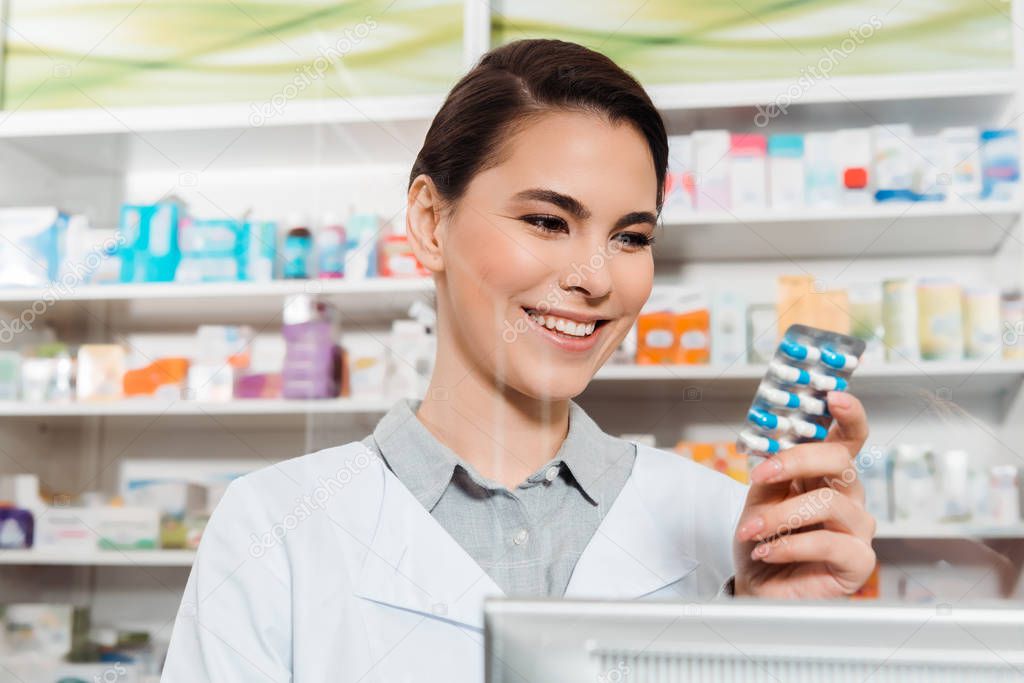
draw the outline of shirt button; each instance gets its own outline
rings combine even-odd
[[[545,479],[549,482],[553,481],[557,477],[560,469],[556,466],[552,466],[546,471],[545,475]]]
[[[528,533],[526,529],[521,529],[517,531],[513,537],[513,542],[518,545],[524,544],[528,538]]]

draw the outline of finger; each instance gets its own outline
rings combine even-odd
[[[802,478],[827,477],[844,477],[851,480],[856,479],[856,470],[853,463],[853,457],[844,445],[838,443],[822,442],[809,442],[796,445],[769,457],[751,471],[751,479],[754,484],[775,484]],[[848,470],[853,470],[848,474],[843,474]]]
[[[836,573],[853,580],[866,578],[874,568],[876,561],[876,556],[869,542],[855,536],[841,532],[821,529],[788,536],[757,544],[751,552],[751,558],[772,564],[782,564],[798,562],[823,562],[831,565]]]
[[[837,443],[843,445],[849,452],[853,458],[861,451],[869,433],[866,413],[861,402],[854,395],[841,391],[832,391],[827,395],[828,409],[834,420],[833,426],[824,440],[829,443]]]
[[[830,488],[822,488],[773,504],[759,505],[745,511],[737,530],[737,540],[744,541],[788,535],[796,530],[819,524],[825,524],[827,528],[846,532],[867,540],[873,537],[876,526],[875,519],[857,501]]]

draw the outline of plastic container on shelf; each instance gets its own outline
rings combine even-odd
[[[308,226],[308,222],[304,216],[297,214],[291,217],[288,222],[288,228],[283,240],[283,261],[282,274],[285,279],[307,279],[312,276],[313,268],[313,251],[314,247],[313,236]]]
[[[324,217],[317,236],[318,276],[323,279],[338,279],[345,277],[345,267],[347,243],[347,235],[345,227],[337,215],[332,213],[327,213]]]

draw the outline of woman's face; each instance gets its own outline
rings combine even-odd
[[[653,260],[649,242],[656,224],[657,178],[649,148],[643,136],[628,123],[613,124],[594,114],[557,112],[531,120],[507,141],[499,164],[476,175],[441,230],[444,271],[438,292],[442,334],[452,334],[470,364],[511,388],[537,399],[558,400],[578,395],[628,332],[652,290]]]

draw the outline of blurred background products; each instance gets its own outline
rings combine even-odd
[[[820,291],[813,275],[785,275],[778,277],[776,302],[747,303],[738,291],[721,288],[710,294],[696,287],[657,285],[636,323],[637,345],[634,362],[641,364],[711,364],[723,367],[738,363],[762,364],[768,362],[784,325],[800,323],[855,336],[868,344],[862,361],[872,365],[921,361],[1017,359],[1022,357],[1019,331],[1024,329],[1019,291],[1000,291],[990,283],[965,285],[952,278],[895,278],[873,283],[855,283],[848,288]],[[618,362],[631,361],[627,355],[618,354]]]
[[[383,224],[375,214],[352,212],[344,222],[333,212],[326,212],[313,229],[303,214],[294,213],[281,222],[261,219],[193,217],[185,203],[178,199],[151,204],[126,204],[122,206],[117,230],[91,228],[88,215],[70,216],[54,208],[0,208],[0,232],[7,237],[0,245],[0,286],[45,286],[58,281],[66,288],[91,284],[174,282],[189,284],[319,278],[360,280],[376,277],[421,277],[429,274],[416,259],[405,236],[404,223]]]
[[[860,0],[849,3],[581,2],[422,0],[330,0],[112,3],[105,0],[0,0],[0,514],[0,671],[21,683],[109,680],[154,683],[193,557],[211,514],[232,481],[261,467],[365,437],[396,399],[424,396],[437,349],[436,292],[405,233],[410,170],[444,95],[489,47],[530,36],[577,41],[608,55],[640,80],[662,113],[669,144],[663,208],[652,249],[655,288],[635,324],[577,400],[601,427],[748,482],[750,464],[735,452],[736,432],[783,329],[795,322],[852,334],[868,346],[852,388],[868,412],[872,432],[855,464],[879,527],[873,544],[879,565],[856,597],[949,606],[974,598],[1017,604],[1024,599],[1020,461],[1024,446],[1024,229],[1020,175],[1022,2]],[[242,542],[249,567],[280,540],[270,527]],[[615,269],[641,255],[613,255]]]
[[[891,124],[804,134],[792,133],[769,135],[710,130],[670,138],[670,166],[666,189],[666,211],[670,216],[684,211],[718,212],[815,207],[865,207],[893,202],[935,202],[1020,201],[1020,144],[1016,130],[984,130],[965,126],[942,129],[937,135],[917,135],[910,124]]]

